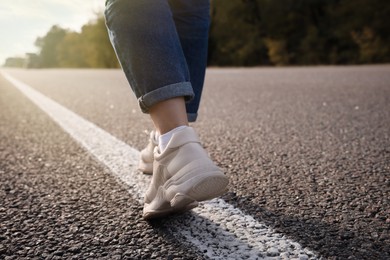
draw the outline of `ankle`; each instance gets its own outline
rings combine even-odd
[[[154,124],[156,128],[160,134],[164,134],[177,127],[181,126],[188,125],[188,121],[184,97],[178,97],[162,101],[154,105],[150,110],[150,115]]]

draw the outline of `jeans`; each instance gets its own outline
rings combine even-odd
[[[147,114],[151,106],[161,101],[176,97],[184,97],[186,101],[186,108],[189,121],[193,123],[196,119],[203,87],[207,60],[208,36],[210,21],[210,0],[106,0],[105,18],[110,39],[122,68],[131,87],[137,98],[142,111]]]

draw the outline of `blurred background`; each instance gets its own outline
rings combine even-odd
[[[209,66],[276,66],[299,65],[356,64],[390,63],[390,1],[386,0],[211,0],[211,14],[212,20],[209,44]],[[115,68],[119,67],[115,54],[108,39],[103,13],[105,0],[42,0],[38,1],[20,0],[7,1],[1,0],[0,9],[0,16],[2,39],[0,61],[6,67],[47,68],[61,67],[68,68]],[[27,33],[31,38],[23,38]],[[37,31],[37,35],[30,34]],[[39,27],[41,31],[35,29]]]

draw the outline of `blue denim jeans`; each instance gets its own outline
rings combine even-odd
[[[161,101],[176,97],[183,96],[186,101],[186,108],[189,121],[192,122],[196,120],[204,82],[207,59],[208,36],[210,20],[210,0],[106,0],[105,17],[109,35],[116,54],[129,83],[137,98],[143,112],[147,113],[153,105]]]

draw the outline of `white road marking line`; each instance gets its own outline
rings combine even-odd
[[[214,259],[267,259],[272,258],[283,259],[300,258],[317,259],[317,255],[306,248],[302,248],[300,244],[289,239],[280,234],[275,232],[264,224],[259,222],[249,215],[245,214],[240,210],[220,199],[215,199],[207,202],[201,203],[199,207],[188,213],[167,219],[163,221],[176,237],[185,243],[194,246],[207,257]],[[113,175],[118,178],[127,185],[131,194],[139,203],[143,204],[143,194],[147,188],[150,177],[137,172],[137,165],[140,152],[88,121],[42,94],[26,84],[14,78],[1,70],[1,74],[41,109],[45,112],[100,162],[110,169]]]

